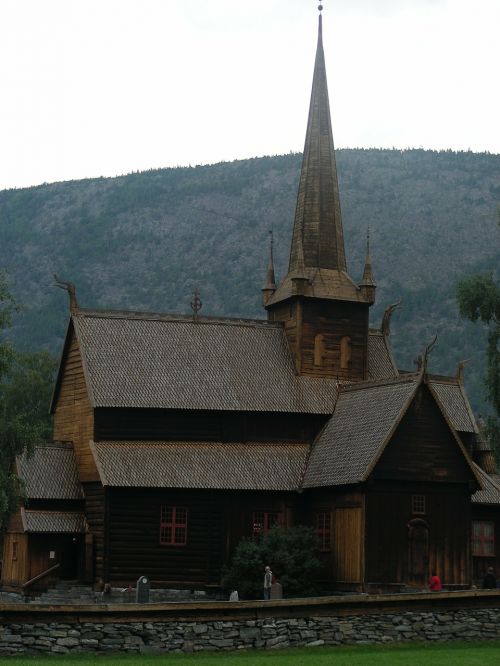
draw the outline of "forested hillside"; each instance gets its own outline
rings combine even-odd
[[[189,312],[193,288],[199,287],[204,313],[263,318],[260,296],[268,250],[268,229],[275,230],[277,274],[283,276],[287,263],[301,155],[292,154],[199,167],[155,170],[111,179],[102,178],[45,185],[33,188],[0,192],[0,267],[8,271],[11,290],[24,309],[16,316],[12,336],[18,346],[27,351],[45,347],[59,353],[67,320],[67,295],[54,287],[53,273],[76,284],[81,307]],[[459,318],[454,295],[455,284],[461,276],[474,271],[490,271],[498,267],[500,241],[497,223],[497,208],[500,202],[500,155],[446,152],[348,149],[338,151],[338,166],[349,273],[355,280],[361,278],[367,226],[371,229],[373,270],[378,284],[377,303],[372,310],[372,323],[377,325],[385,305],[401,297],[404,306],[394,317],[393,344],[400,365],[411,370],[414,359],[436,332],[440,339],[431,359],[431,370],[454,374],[458,360],[471,358],[465,375],[475,408],[484,409],[481,376],[484,369],[485,331]]]

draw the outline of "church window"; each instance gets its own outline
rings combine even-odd
[[[331,548],[331,516],[330,512],[323,511],[321,512],[317,512],[315,516],[315,528],[317,537],[319,541],[321,551],[329,551]]]
[[[252,536],[255,537],[261,534],[266,534],[274,526],[280,524],[280,512],[257,511],[252,514]]]
[[[160,506],[160,545],[186,546],[187,542],[187,521],[188,511],[186,507],[182,507],[167,505]]]
[[[495,547],[494,522],[486,521],[472,521],[472,556],[495,557]]]
[[[315,336],[314,345],[314,366],[323,366],[323,360],[325,352],[325,344],[324,335],[320,334]]]
[[[348,335],[341,338],[340,345],[340,369],[348,369],[350,365],[351,359],[351,339]]]
[[[426,514],[426,499],[425,495],[412,495],[411,504],[412,514]]]

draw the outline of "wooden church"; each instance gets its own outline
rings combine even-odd
[[[26,484],[26,500],[10,524],[4,545],[2,583],[5,589],[22,589],[51,570],[61,577],[125,587],[147,573],[156,587],[218,588],[222,569],[242,537],[256,537],[274,526],[313,525],[320,542],[325,590],[392,590],[425,586],[431,569],[437,571],[448,588],[468,586],[495,559],[499,533],[500,487],[490,450],[481,438],[463,387],[462,376],[440,377],[427,374],[427,348],[416,372],[399,371],[390,350],[390,306],[379,329],[369,328],[369,311],[377,292],[368,250],[361,283],[354,282],[347,269],[324,58],[320,15],[313,83],[288,270],[280,285],[275,282],[272,252],[262,293],[267,319],[252,320],[116,311],[81,310],[72,295],[70,318],[51,409],[54,416],[54,444],[37,448],[33,457],[17,459],[17,471]]]

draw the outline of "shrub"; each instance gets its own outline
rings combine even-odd
[[[240,541],[236,549],[230,565],[223,573],[223,587],[228,590],[237,590],[241,598],[261,598],[263,593],[264,567],[270,565],[276,578],[283,586],[284,595],[288,597],[309,596],[317,590],[316,581],[321,566],[317,556],[318,542],[314,529],[302,525],[286,529],[275,525],[267,534],[257,538],[245,538]]]

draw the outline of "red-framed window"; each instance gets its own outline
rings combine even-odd
[[[252,515],[252,536],[256,537],[258,535],[267,533],[275,525],[279,525],[281,522],[281,516],[279,512],[261,511],[255,511]]]
[[[182,507],[169,505],[162,505],[160,508],[160,545],[185,546],[187,543],[187,533],[188,511],[186,507]]]
[[[419,495],[412,495],[411,502],[412,514],[426,514],[426,496],[418,494]]]
[[[326,511],[322,511],[315,514],[315,529],[320,545],[320,551],[330,551],[331,547],[331,513]]]
[[[495,526],[493,521],[472,521],[472,556],[495,557]]]

